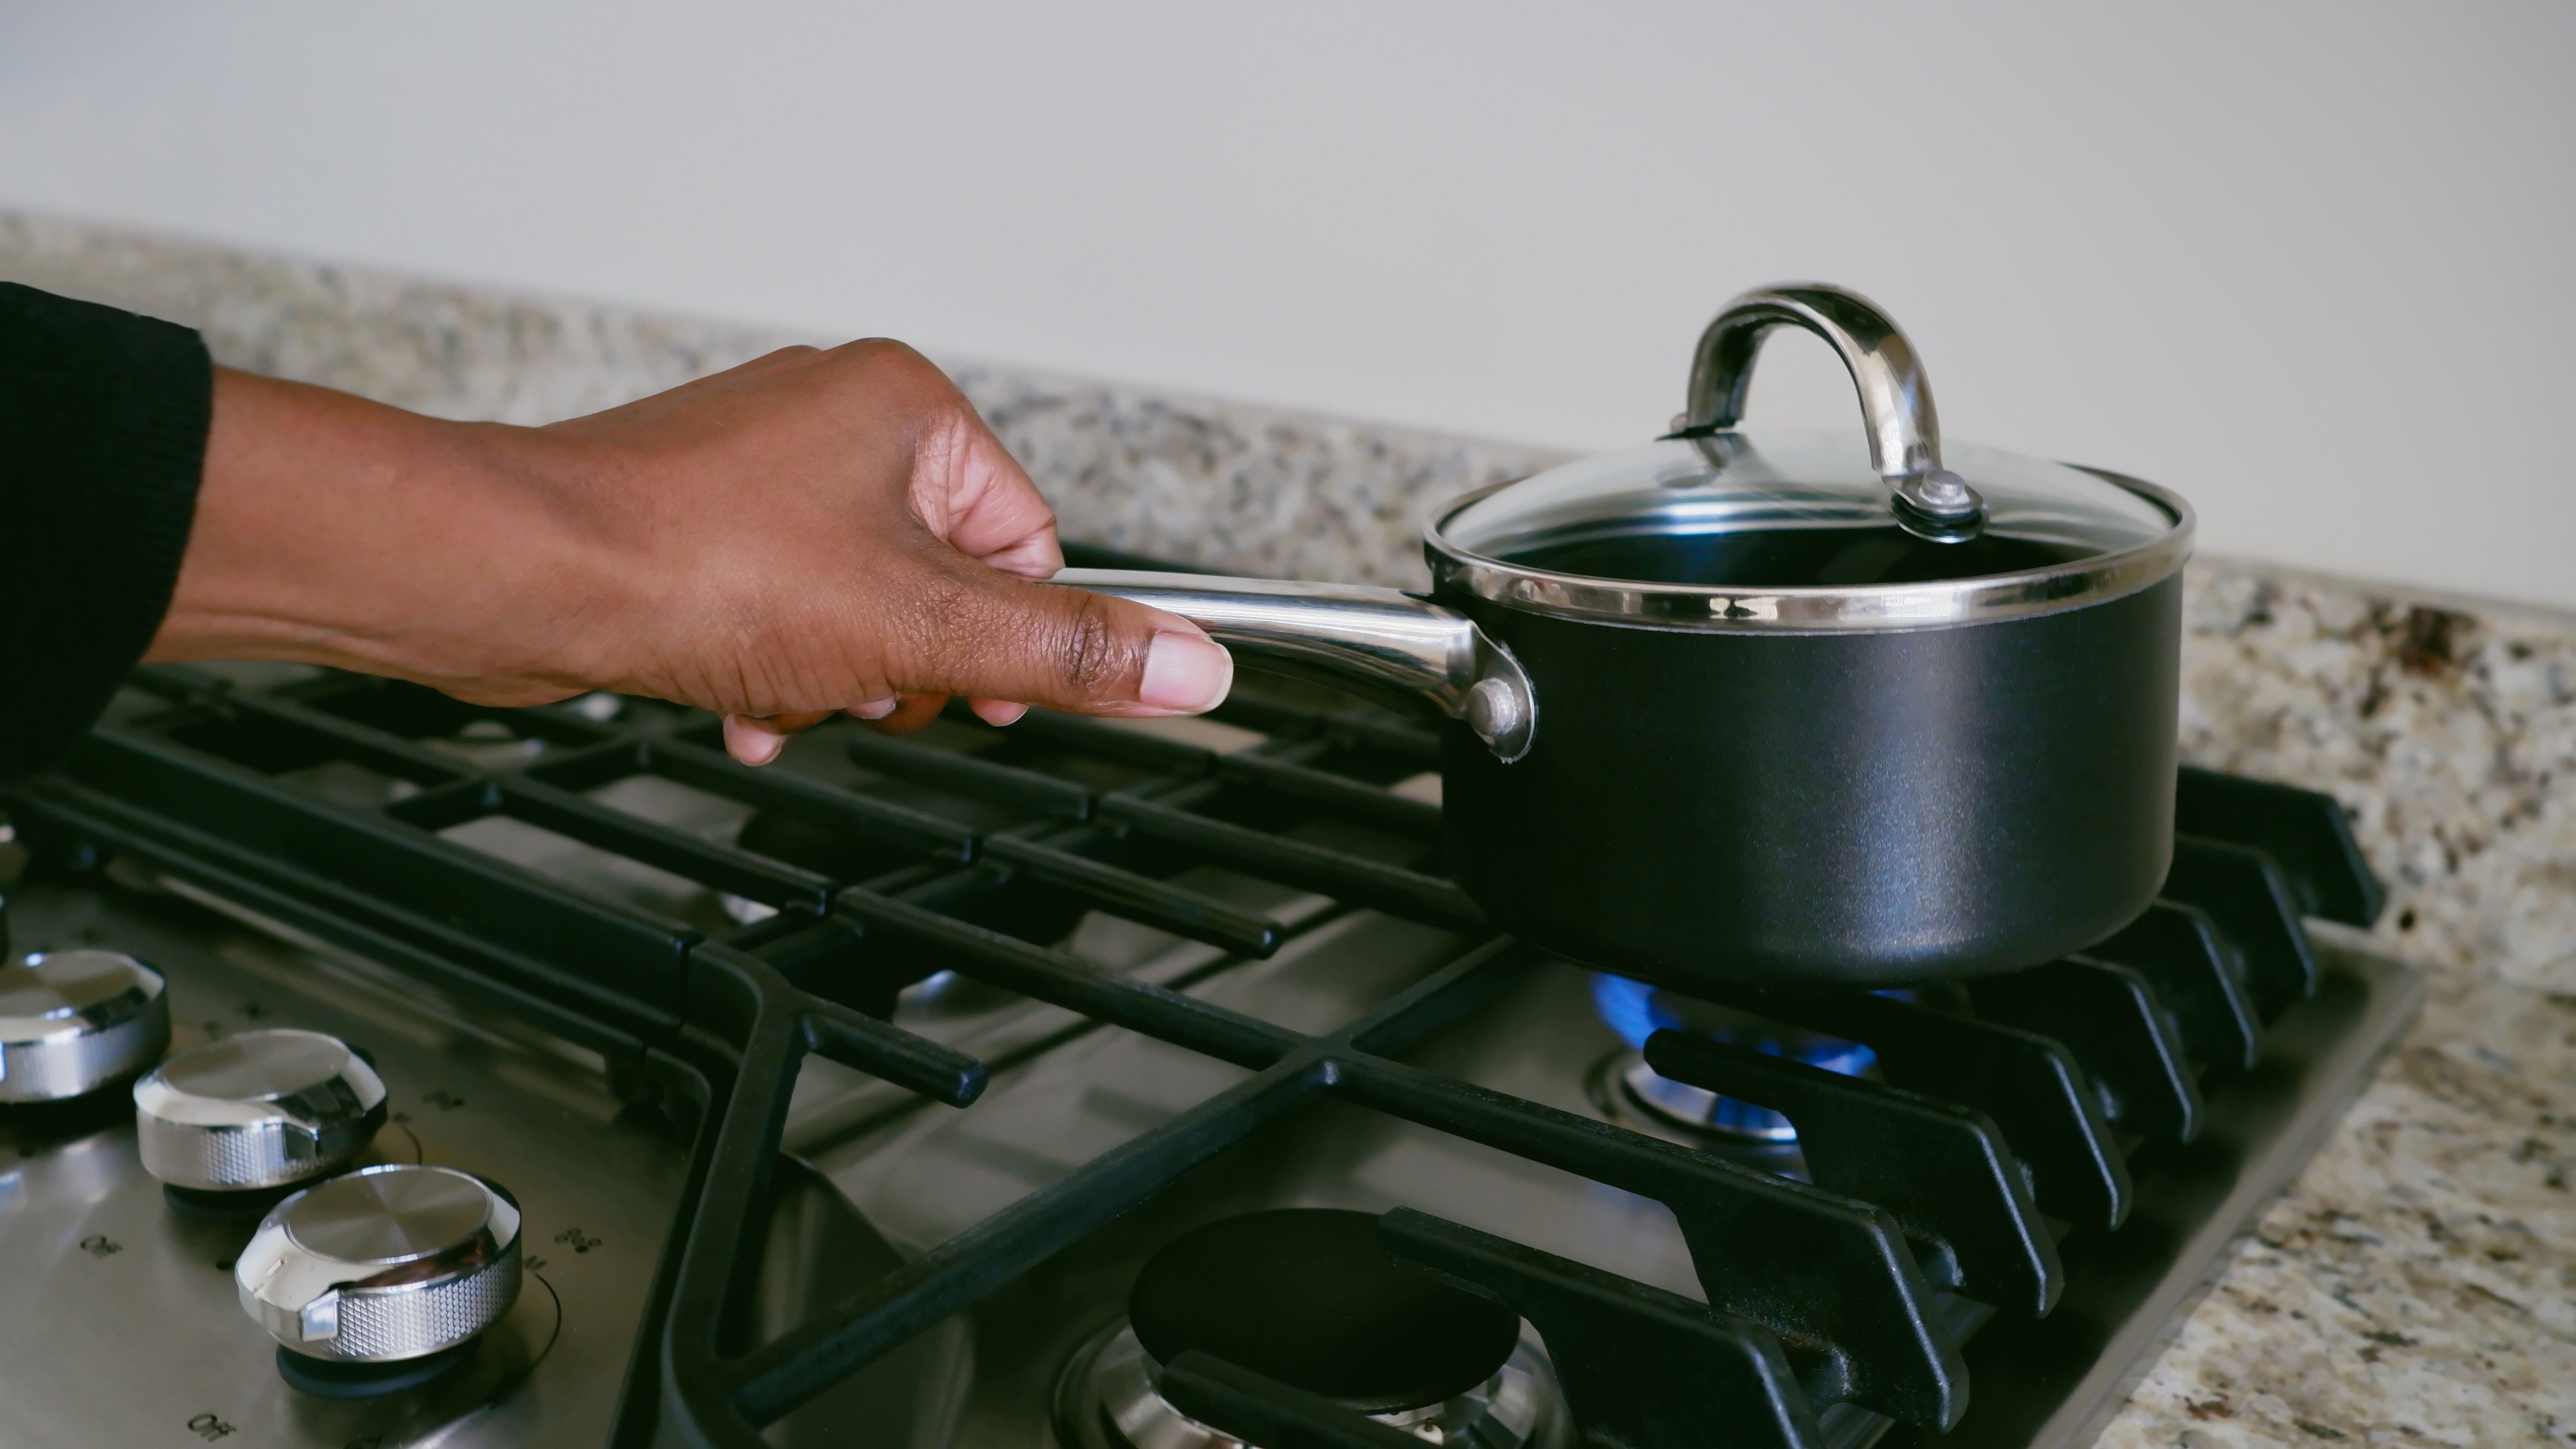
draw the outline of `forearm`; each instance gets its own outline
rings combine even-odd
[[[585,546],[577,490],[543,476],[534,430],[436,420],[333,391],[220,369],[195,521],[169,609],[148,659],[263,658],[329,665],[403,677],[490,702],[534,702],[591,687],[578,655],[581,617],[611,605],[597,549]]]
[[[596,689],[661,698],[728,715],[728,742],[748,761],[773,758],[786,735],[843,709],[896,731],[925,723],[955,693],[998,722],[1032,702],[1105,714],[1197,713],[1224,697],[1232,663],[1196,626],[1131,602],[1042,584],[1062,561],[1047,504],[945,375],[900,343],[867,340],[827,352],[793,347],[603,413],[536,428],[436,420],[315,387],[219,370],[192,533],[149,659],[256,658],[318,664],[413,680],[479,705],[533,705]]]
[[[479,704],[526,706],[604,688],[718,711],[739,757],[764,763],[796,729],[843,710],[897,731],[927,722],[953,694],[998,724],[1032,703],[1104,715],[1200,713],[1225,697],[1231,659],[1195,625],[1134,602],[1044,584],[1062,562],[1051,509],[947,377],[908,347],[878,338],[829,350],[791,347],[619,408],[541,428],[441,421],[323,389],[208,367],[203,345],[185,329],[0,284],[0,457],[24,476],[0,476],[0,524],[31,517],[43,526],[0,536],[0,585],[22,596],[17,633],[0,633],[0,682],[21,692],[0,720],[0,773],[43,767],[68,753],[134,659],[253,658],[311,663],[409,679]]]

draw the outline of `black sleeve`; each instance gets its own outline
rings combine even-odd
[[[107,705],[124,674],[140,659],[167,610],[194,513],[211,417],[212,367],[198,334],[170,323],[0,282],[0,780],[58,764]]]

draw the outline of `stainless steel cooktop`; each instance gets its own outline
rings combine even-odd
[[[112,1109],[18,1123],[0,1166],[0,1444],[214,1443],[349,1446],[605,1443],[687,1160],[673,1125],[617,1099],[600,1062],[559,1041],[458,1009],[395,973],[246,926],[180,897],[114,888],[20,890],[12,919],[22,945],[116,944],[169,974],[176,1046],[284,1023],[329,1032],[372,1052],[391,1091],[390,1123],[363,1161],[458,1165],[505,1183],[526,1206],[529,1289],[466,1369],[421,1391],[377,1401],[322,1400],[289,1389],[236,1302],[231,1269],[250,1227],[175,1213],[137,1160],[128,1115]],[[1414,1207],[1693,1296],[1697,1279],[1671,1214],[1657,1203],[1419,1127],[1341,1108],[1251,1143],[935,1332],[896,1372],[876,1371],[788,1421],[780,1441],[1024,1449],[1056,1442],[1060,1380],[1078,1350],[1121,1315],[1126,1285],[1152,1249],[1189,1224],[1269,1206]],[[1187,1110],[1249,1076],[1245,1070],[949,977],[910,992],[897,1019],[1009,1065],[974,1110],[956,1113],[826,1062],[808,1063],[785,1139],[818,1175],[790,1174],[763,1283],[763,1314],[782,1324]],[[2195,1152],[2237,1158],[2225,1182],[2147,1177],[2134,1227],[2224,1241],[2285,1181],[2339,1114],[2418,995],[2402,968],[2336,945],[2314,1013],[2282,1033],[2267,1071],[2233,1096]],[[1091,949],[1132,957],[1136,973],[1295,1029],[1325,1031],[1440,969],[1461,946],[1451,934],[1367,912],[1347,915],[1260,963],[1098,919]],[[1598,1069],[1625,1045],[1591,1010],[1587,974],[1564,966],[1534,976],[1469,1031],[1442,1038],[1419,1063],[1498,1090],[1690,1139],[1688,1133],[1600,1097]],[[2206,1279],[2115,1260],[2075,1273],[2076,1291],[2040,1327],[2079,1338],[2108,1369],[2022,1410],[2037,1429],[1973,1413],[1949,1443],[2084,1443]],[[1828,1413],[1831,1443],[1868,1444],[1892,1426],[1848,1407]],[[1268,905],[1293,912],[1313,899],[1275,890]],[[2001,1347],[2004,1330],[1990,1325],[1969,1348]]]
[[[1124,1316],[1144,1265],[1189,1231],[1270,1208],[1382,1213],[1380,1239],[1492,1253],[1719,1330],[1798,1402],[1778,1420],[1807,1444],[1934,1443],[1937,1431],[1866,1409],[1862,1355],[1710,1310],[1710,1251],[1761,1253],[1761,1243],[1693,1239],[1684,1222],[1786,1178],[1801,1222],[1895,1223],[1849,1197],[1851,1164],[1807,1158],[1782,1117],[1657,1077],[1593,973],[1507,948],[1422,867],[1438,793],[1401,732],[1286,710],[1128,730],[1045,720],[1014,735],[948,725],[905,745],[826,732],[756,778],[693,752],[691,721],[595,700],[528,716],[429,708],[443,735],[414,749],[377,686],[309,679],[260,695],[169,681],[163,735],[111,724],[101,756],[21,801],[53,852],[7,895],[14,950],[129,952],[166,978],[171,1052],[288,1028],[345,1041],[382,1082],[381,1126],[351,1167],[420,1163],[468,1172],[514,1204],[524,1285],[505,1315],[425,1384],[336,1398],[281,1376],[281,1341],[245,1313],[235,1271],[266,1205],[166,1187],[143,1167],[125,1081],[74,1102],[0,1109],[0,1446],[209,1442],[332,1446],[752,1442],[706,1418],[708,1403],[737,1405],[765,1444],[1215,1449],[1241,1441],[1182,1414],[1305,1413],[1315,1442],[1560,1449],[1602,1405],[1603,1370],[1526,1314],[1510,1357],[1484,1385],[1370,1422],[1223,1365],[1153,1362]],[[2310,913],[2367,914],[2369,885],[2218,844],[2160,922],[2180,933],[1974,1002],[1776,1003],[1782,1020],[1860,1020],[1822,1061],[1866,1103],[2003,1140],[1897,1055],[1985,1017],[2058,1021],[2076,1047],[1976,1024],[2066,1085],[2052,1117],[1983,1097],[2014,1143],[1996,1187],[2044,1237],[2053,1309],[1992,1308],[1961,1290],[1993,1265],[1954,1251],[1938,1221],[1901,1219],[1924,1330],[1975,1390],[1943,1444],[2084,1444],[2224,1262],[2226,1246],[2303,1162],[2417,1008],[2421,983]],[[510,995],[519,930],[607,987],[657,979],[657,939],[721,966],[760,952],[805,989],[868,1005],[877,1025],[803,1006],[792,1094],[753,1093],[780,1029],[694,975],[658,1027],[649,996]],[[369,825],[343,846],[518,901],[490,930],[477,903],[380,873],[387,907],[340,896],[327,852],[283,872],[296,840],[377,811],[436,842]],[[781,834],[788,807],[904,834],[905,849],[840,864],[829,836]],[[1870,1323],[1865,1312],[1745,1303],[1781,1322]],[[1893,1126],[1862,1144],[1908,1162],[1930,1142]],[[1813,1291],[1869,1299],[1871,1275],[1830,1270]],[[249,726],[332,737],[337,754],[283,746]],[[1795,1088],[1802,1068],[1753,1065],[1750,1091]],[[2143,1012],[2115,1033],[2065,1000]],[[249,811],[237,854],[202,828]],[[2265,837],[2294,859],[2334,831]],[[2270,789],[2213,780],[2199,807]],[[712,1272],[698,1256],[739,1239],[746,1255]],[[1648,1192],[1662,1171],[1716,1198]],[[286,835],[254,828],[272,807],[302,822]],[[744,1203],[757,1222],[706,1224]]]

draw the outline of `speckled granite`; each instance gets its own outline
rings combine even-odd
[[[606,408],[790,344],[844,340],[662,317],[587,303],[532,299],[342,267],[252,256],[219,247],[0,211],[0,277],[184,322],[202,330],[219,362],[330,386],[435,415],[539,423]],[[939,358],[1056,506],[1065,536],[1139,553],[1260,572],[1411,585],[1428,579],[1414,546],[1424,513],[1439,500],[1541,468],[1558,456],[1522,448]]]
[[[2185,751],[2195,762],[2329,789],[2343,799],[2392,899],[2375,933],[2380,948],[2427,969],[2429,996],[2422,1021],[2293,1189],[2264,1215],[2257,1233],[2101,1441],[2106,1446],[2351,1442],[2472,1445],[2576,1442],[2576,952],[2576,621],[2545,614],[2405,600],[2342,583],[2223,564],[2195,568],[2185,650]]]
[[[2291,1192],[2279,1202],[2101,1441],[2107,1445],[2576,1443],[2576,839],[2576,617],[2420,597],[2228,560],[2201,560],[2188,585],[2184,747],[2194,762],[2329,790],[2343,800],[2392,896],[2377,945],[2427,969],[2431,994],[2422,1023]],[[447,415],[538,422],[606,406],[801,339],[752,329],[486,293],[0,212],[0,275],[200,325],[221,359]],[[1249,571],[1409,583],[1421,577],[1413,539],[1434,502],[1552,461],[1538,451],[942,359],[1056,504],[1069,537]]]

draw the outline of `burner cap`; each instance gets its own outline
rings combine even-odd
[[[1173,1240],[1148,1260],[1129,1297],[1130,1321],[1143,1348],[1160,1364],[1197,1349],[1369,1414],[1408,1410],[1451,1399],[1484,1383],[1503,1366],[1515,1347],[1521,1321],[1511,1308],[1413,1271],[1378,1246],[1373,1214],[1345,1210],[1289,1209],[1254,1213],[1209,1224]]]

